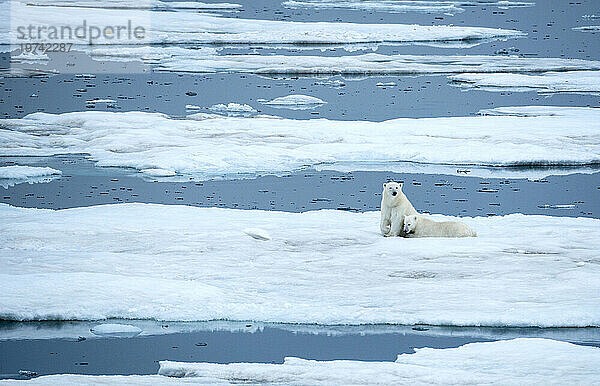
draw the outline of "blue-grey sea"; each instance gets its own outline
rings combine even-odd
[[[100,168],[84,154],[46,157],[0,157],[0,166],[15,165],[48,166],[62,171],[63,175],[49,182],[0,186],[0,202],[16,206],[57,209],[125,202],[137,202],[299,212],[326,208],[357,212],[379,210],[381,183],[387,180],[404,181],[404,191],[419,211],[464,216],[491,216],[517,213],[600,218],[600,169],[590,168],[587,173],[552,175],[539,179],[507,178],[483,178],[461,175],[360,171],[348,172],[307,169],[286,174],[215,180],[145,179],[128,169]],[[149,71],[132,73],[100,73],[91,79],[68,74],[26,77],[0,77],[0,117],[17,119],[34,112],[59,113],[90,110],[159,112],[178,117],[187,115],[186,105],[206,107],[219,103],[237,102],[251,105],[261,113],[296,119],[316,119],[382,121],[402,117],[471,116],[483,109],[505,106],[537,105],[598,107],[600,95],[588,94],[466,90],[451,83],[446,76],[401,76],[329,77],[339,82],[335,86],[319,78],[303,76],[265,76],[231,73],[199,74]],[[360,327],[337,333],[304,325],[300,333],[289,326],[270,325],[263,328],[213,331],[209,328],[130,338],[36,337],[32,334],[20,338],[13,332],[38,326],[42,332],[62,330],[69,322],[0,322],[0,376],[13,377],[22,369],[44,374],[67,373],[102,374],[155,374],[160,360],[225,362],[282,362],[285,356],[320,359],[394,360],[399,353],[411,352],[414,347],[457,347],[466,343],[522,336],[544,336],[600,347],[600,329],[463,329],[456,327],[432,334],[428,326],[389,326],[376,333],[361,331]],[[295,21],[336,21],[366,23],[447,24],[515,29],[528,33],[525,38],[486,42],[467,48],[408,45],[379,45],[374,52],[386,54],[495,55],[515,54],[530,57],[549,57],[600,60],[600,34],[571,30],[587,23],[581,16],[600,14],[600,2],[593,0],[538,0],[533,7],[503,9],[476,5],[454,15],[284,8],[279,0],[235,0],[244,7],[232,17]],[[345,47],[296,47],[274,48],[240,46],[225,48],[223,52],[234,54],[274,52],[285,55],[343,55]],[[291,94],[308,94],[329,102],[310,110],[275,109],[256,101]],[[73,52],[71,58],[75,65],[86,62],[85,54]],[[10,54],[0,52],[0,67],[9,67]],[[85,101],[96,98],[116,100],[110,104],[90,104]],[[391,88],[376,85],[388,82],[397,84]]]

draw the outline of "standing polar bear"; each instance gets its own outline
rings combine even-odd
[[[464,223],[452,221],[438,222],[429,219],[419,215],[409,215],[404,218],[404,226],[403,230],[406,237],[477,237],[476,233]]]
[[[402,191],[402,184],[395,182],[383,183],[383,189],[381,205],[381,218],[380,225],[381,233],[385,236],[399,236],[402,234],[404,225],[404,217],[408,215],[414,215],[418,214],[417,212],[408,199]]]

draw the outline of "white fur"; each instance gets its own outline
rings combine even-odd
[[[404,231],[405,237],[474,237],[478,235],[472,229],[462,222],[452,221],[437,222],[419,215],[410,215],[405,217],[404,222]]]
[[[413,214],[417,215],[417,212],[402,191],[402,184],[395,182],[383,183],[383,189],[381,205],[381,218],[380,225],[381,233],[385,236],[399,236],[403,233],[404,216]]]

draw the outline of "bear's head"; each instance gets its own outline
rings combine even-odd
[[[394,182],[388,182],[383,184],[383,197],[388,201],[392,201],[401,196],[402,190],[402,183]]]
[[[403,232],[406,234],[414,233],[416,227],[417,221],[417,215],[408,215],[404,217],[404,223]]]

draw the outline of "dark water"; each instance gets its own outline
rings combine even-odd
[[[296,119],[326,118],[337,120],[357,120],[380,121],[402,117],[416,118],[421,117],[464,116],[473,115],[483,109],[505,106],[536,105],[567,106],[597,106],[600,102],[600,96],[594,95],[559,94],[541,95],[534,91],[521,93],[507,92],[498,93],[476,90],[465,91],[450,84],[446,76],[402,76],[370,77],[362,79],[347,79],[337,76],[329,79],[345,82],[344,87],[333,87],[323,84],[323,80],[312,78],[287,78],[275,79],[251,75],[229,74],[188,74],[154,73],[150,75],[140,74],[99,74],[93,80],[69,75],[60,75],[47,78],[10,78],[0,79],[0,85],[4,90],[0,99],[0,110],[4,118],[20,118],[30,113],[41,111],[51,113],[92,110],[99,111],[136,111],[159,112],[175,116],[183,116],[197,112],[185,109],[188,104],[202,107],[202,112],[211,112],[205,108],[216,104],[233,102],[250,105],[261,113]],[[259,103],[258,99],[271,99],[291,94],[315,95],[328,103],[310,110],[295,110],[275,108]],[[88,104],[91,99],[113,99],[115,103]],[[396,82],[396,87],[377,87],[376,83]],[[197,94],[192,97],[185,94],[190,91]]]
[[[128,338],[89,339],[79,342],[71,339],[19,340],[0,341],[0,352],[7,353],[0,361],[0,374],[16,373],[22,369],[34,371],[41,375],[65,373],[100,374],[157,374],[159,360],[224,363],[243,362],[282,363],[284,358],[290,356],[320,360],[349,359],[373,361],[394,361],[398,354],[414,352],[413,347],[431,347],[440,348],[457,347],[473,341],[490,341],[486,339],[469,337],[430,337],[413,334],[354,335],[334,336],[323,334],[295,333],[274,328],[266,328],[261,331],[252,333],[238,332],[203,332]]]
[[[169,182],[158,182],[137,177],[135,172],[114,168],[96,168],[92,162],[80,157],[64,156],[51,158],[15,157],[9,159],[20,164],[43,165],[63,171],[63,176],[46,183],[29,184],[23,183],[7,188],[0,187],[0,202],[16,206],[58,209],[93,205],[132,202],[193,205],[193,206],[272,210],[298,212],[322,209],[335,209],[361,212],[379,210],[382,183],[389,180],[404,182],[404,191],[418,211],[460,216],[485,216],[517,213],[577,217],[600,217],[600,173],[551,176],[537,180],[498,178],[484,178],[429,174],[357,171],[348,173],[329,171],[306,170],[281,176],[264,176],[252,179]],[[3,163],[0,158],[0,167],[7,163],[6,157]],[[556,209],[555,205],[569,205]]]
[[[253,322],[235,323],[233,328],[207,328],[200,324],[188,323],[190,331],[184,333],[167,330],[181,328],[185,323],[172,326],[164,321],[153,328],[163,329],[164,334],[140,336],[129,338],[110,338],[93,336],[87,329],[94,323],[84,322],[37,322],[41,334],[60,334],[61,329],[66,326],[77,329],[60,337],[41,339],[30,339],[34,323],[0,322],[0,352],[8,354],[0,356],[0,374],[16,374],[20,370],[36,371],[39,375],[66,373],[97,374],[156,374],[159,360],[224,363],[243,362],[282,363],[285,357],[291,356],[321,360],[345,359],[371,361],[394,361],[398,354],[413,353],[415,348],[423,347],[444,348],[458,347],[470,342],[483,342],[520,337],[541,337],[567,341],[578,344],[600,347],[600,328],[537,329],[533,328],[468,328],[421,326],[338,326],[326,327],[272,324],[255,326]],[[19,331],[28,330],[23,337],[17,338]],[[140,324],[135,321],[120,321],[127,323]],[[152,322],[141,322],[148,327]]]
[[[73,53],[59,60],[68,62],[73,73],[108,72],[91,79],[69,74],[47,77],[25,78],[0,78],[0,112],[4,118],[18,118],[38,110],[53,113],[93,110],[159,112],[179,116],[186,115],[185,104],[192,104],[205,108],[217,103],[247,103],[263,113],[292,118],[319,118],[380,121],[400,117],[470,116],[485,108],[525,105],[594,106],[600,105],[600,96],[571,94],[540,95],[536,92],[494,92],[475,90],[464,91],[451,85],[445,76],[391,77],[368,77],[360,79],[329,78],[346,82],[344,87],[330,87],[313,78],[283,77],[276,79],[240,74],[191,74],[139,72],[138,65],[92,61],[86,55]],[[541,0],[533,7],[503,9],[487,6],[464,7],[467,11],[451,16],[441,14],[372,12],[345,10],[284,9],[279,0],[257,1],[240,1],[244,6],[243,12],[226,14],[231,17],[295,21],[338,21],[364,23],[402,23],[428,25],[448,24],[513,29],[527,32],[527,37],[479,44],[470,48],[443,48],[409,44],[400,46],[380,45],[375,52],[383,54],[445,55],[502,55],[506,52],[524,57],[546,57],[600,60],[600,34],[572,31],[573,27],[597,23],[597,19],[584,19],[583,15],[600,14],[600,6],[593,0],[570,2],[559,0]],[[295,55],[353,55],[372,51],[347,52],[341,47],[311,47],[277,49],[257,46],[240,46],[221,50],[223,54],[248,53]],[[319,97],[328,103],[309,111],[277,109],[258,103],[258,99],[269,99],[293,93],[300,93]],[[94,98],[115,99],[115,103],[90,105],[85,102]],[[1,53],[0,67],[9,67],[9,53]],[[395,82],[398,86],[385,88],[375,86],[379,83]],[[198,95],[185,95],[190,91]]]
[[[377,12],[337,9],[329,10],[307,9],[283,9],[279,0],[256,1],[246,0],[236,2],[244,5],[244,10],[233,17],[293,21],[314,21],[372,23],[387,23],[434,25],[447,25],[497,28],[518,30],[527,33],[527,38],[509,40],[505,42],[493,42],[481,44],[467,50],[462,49],[407,45],[396,48],[380,47],[377,52],[385,54],[387,49],[406,54],[491,54],[504,48],[514,47],[518,49],[520,55],[547,57],[558,57],[588,59],[600,59],[600,45],[599,34],[587,35],[571,28],[589,25],[597,25],[597,19],[583,19],[583,15],[599,15],[600,6],[597,0],[579,0],[575,1],[557,0],[536,0],[534,6],[505,9],[489,6],[462,6],[466,11],[452,16],[436,13],[421,13],[415,12],[399,13]]]

